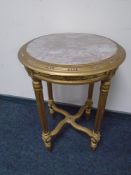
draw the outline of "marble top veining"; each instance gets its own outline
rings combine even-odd
[[[61,34],[53,34],[42,36],[32,41],[27,45],[26,52],[31,56],[38,60],[54,64],[67,64],[65,65],[74,64],[86,64],[96,62],[112,57],[117,51],[117,47],[115,43],[111,40],[102,36],[95,35],[91,34],[81,33],[63,33]]]

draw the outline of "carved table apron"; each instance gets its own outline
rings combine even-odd
[[[81,33],[63,33],[59,34],[53,34],[42,36],[31,41],[25,44],[20,50],[18,54],[19,59],[24,66],[32,80],[39,114],[42,127],[42,138],[45,144],[45,147],[49,150],[51,149],[52,141],[52,137],[58,134],[63,127],[66,123],[70,124],[72,127],[87,134],[91,139],[91,148],[95,150],[100,139],[100,131],[101,123],[103,115],[105,108],[107,97],[111,82],[111,79],[114,74],[119,66],[124,60],[125,56],[125,51],[120,45],[113,41],[105,37],[91,34]],[[88,93],[87,99],[85,103],[79,110],[75,115],[71,115],[66,111],[57,107],[55,103],[53,98],[52,83],[65,84],[73,85],[82,84],[89,84]],[[95,118],[94,130],[82,126],[75,121],[82,116],[85,111],[86,116],[90,116],[91,109],[93,104],[92,100],[94,83],[100,81],[101,81],[100,92],[98,103],[98,106]],[[55,128],[50,132],[48,128],[48,124],[45,112],[44,101],[42,86],[42,80],[47,82],[49,100],[48,101],[49,110],[52,115],[57,112],[63,115],[64,119],[59,122]]]

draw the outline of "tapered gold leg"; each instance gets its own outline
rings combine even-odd
[[[48,95],[48,105],[50,113],[54,118],[54,114],[55,112],[52,107],[52,106],[54,102],[53,98],[53,94],[52,83],[48,82],[47,81]]]
[[[85,111],[85,113],[87,117],[88,118],[89,118],[91,111],[93,103],[92,99],[94,86],[94,83],[90,83],[89,86],[88,92],[87,103],[87,107]]]
[[[48,126],[46,117],[45,112],[44,101],[42,88],[42,84],[40,80],[33,79],[33,86],[36,98],[37,106],[40,118],[40,120],[42,127],[43,131],[42,134],[42,138],[45,144],[45,146],[49,151],[51,148],[51,138],[50,134],[48,130]]]
[[[105,108],[107,98],[110,86],[110,80],[105,80],[107,81],[102,81],[101,84],[100,90],[100,94],[99,98],[97,111],[95,121],[95,131],[94,131],[97,136],[97,134],[100,135],[100,129],[103,116]],[[96,138],[91,138],[91,147],[94,151],[95,150],[99,141],[99,140],[94,139]]]

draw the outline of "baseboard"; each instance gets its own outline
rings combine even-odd
[[[34,103],[35,104],[36,103],[35,99],[32,98],[22,97],[10,95],[6,95],[0,94],[0,98],[1,100],[12,101],[18,103]],[[112,113],[116,114],[116,113],[120,115],[124,115],[123,114],[127,116],[127,115],[131,117],[131,113],[122,111],[117,111],[113,110],[105,109],[105,112],[111,113],[114,114]],[[65,103],[61,102],[55,102],[59,105],[64,106],[79,107],[80,107],[80,105],[70,104]],[[96,111],[96,108],[93,107],[93,111]],[[44,102],[47,103],[47,101]]]

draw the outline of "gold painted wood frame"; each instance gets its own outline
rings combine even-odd
[[[70,124],[74,128],[88,135],[91,139],[91,149],[95,150],[100,139],[100,132],[101,124],[105,108],[107,98],[111,82],[111,79],[114,74],[119,66],[124,60],[125,56],[125,51],[121,46],[116,43],[118,49],[116,54],[110,58],[106,59],[102,61],[89,64],[69,65],[64,65],[52,64],[37,60],[29,55],[26,51],[27,43],[20,50],[18,56],[21,62],[25,67],[29,75],[32,79],[39,114],[42,127],[42,138],[44,142],[47,149],[50,150],[52,145],[52,137],[58,134],[65,124]],[[80,108],[77,114],[73,115],[70,114],[66,111],[57,107],[54,101],[53,96],[53,92],[52,83],[77,85],[75,84],[89,84],[88,96],[86,101],[84,105]],[[84,127],[75,122],[83,115],[84,111],[89,118],[91,110],[93,104],[92,100],[94,83],[100,81],[101,81],[100,93],[99,97],[98,106],[95,119],[94,130]],[[54,115],[56,111],[57,112],[63,115],[64,118],[57,125],[52,131],[49,131],[48,124],[45,112],[44,101],[42,86],[42,80],[46,81],[47,83],[49,100],[48,103],[50,114]]]

